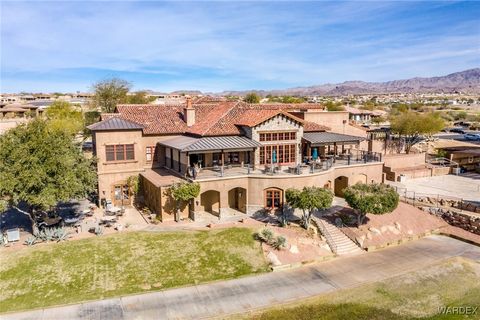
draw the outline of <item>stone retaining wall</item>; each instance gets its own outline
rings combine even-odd
[[[478,235],[480,235],[480,216],[476,216],[472,214],[464,213],[460,212],[450,209],[443,208],[425,207],[419,207],[423,210],[440,217],[448,223],[453,226],[455,226]]]
[[[459,199],[446,199],[441,197],[429,196],[425,196],[416,196],[415,201],[419,203],[424,203],[428,205],[447,207],[455,208],[472,212],[480,213],[480,205],[473,203],[474,202],[463,201]],[[411,195],[408,200],[412,200]]]

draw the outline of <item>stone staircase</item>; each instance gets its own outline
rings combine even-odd
[[[350,255],[364,253],[364,251],[341,231],[341,230],[327,220],[322,218],[313,217],[313,219],[322,234],[326,239],[328,244],[333,252],[337,255]]]

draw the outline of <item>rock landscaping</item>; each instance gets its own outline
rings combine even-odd
[[[472,213],[466,212],[460,212],[455,209],[440,208],[430,207],[420,207],[420,209],[429,213],[436,216],[440,217],[444,220],[449,224],[453,226],[458,227],[475,234],[480,235],[480,215]]]

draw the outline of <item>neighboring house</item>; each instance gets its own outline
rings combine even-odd
[[[458,147],[449,147],[441,149],[446,152],[446,158],[453,162],[457,163],[460,167],[467,171],[475,171],[480,172],[480,147],[465,147],[460,146]]]
[[[310,113],[325,114],[323,106],[314,104],[259,104],[253,105],[240,102],[213,101],[203,100],[196,104],[187,97],[185,104],[161,105],[118,105],[115,113],[102,115],[102,121],[88,127],[93,133],[94,151],[98,159],[98,190],[100,202],[110,198],[117,206],[131,203],[130,189],[125,183],[130,176],[140,175],[145,204],[164,221],[173,219],[175,204],[168,194],[168,186],[177,181],[197,181],[202,189],[199,197],[183,208],[182,217],[195,218],[198,214],[206,212],[218,216],[241,213],[250,215],[262,210],[275,210],[282,207],[285,199],[285,189],[318,186],[330,188],[338,195],[342,194],[344,188],[358,182],[382,182],[382,155],[359,147],[365,138],[361,136],[330,132],[330,128],[317,122],[308,120]]]
[[[386,115],[386,112],[382,110],[374,110],[374,111],[359,109],[354,107],[346,106],[345,109],[349,114],[349,119],[355,123],[360,124],[367,124],[371,123],[372,119]]]
[[[9,104],[4,106],[0,108],[0,119],[5,118],[21,118],[29,116],[36,116],[40,115],[44,110],[35,105],[29,104],[19,104],[13,103],[15,104]]]

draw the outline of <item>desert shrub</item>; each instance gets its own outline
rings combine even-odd
[[[287,244],[287,239],[283,236],[279,235],[272,241],[271,246],[277,250],[280,250],[286,248]]]

